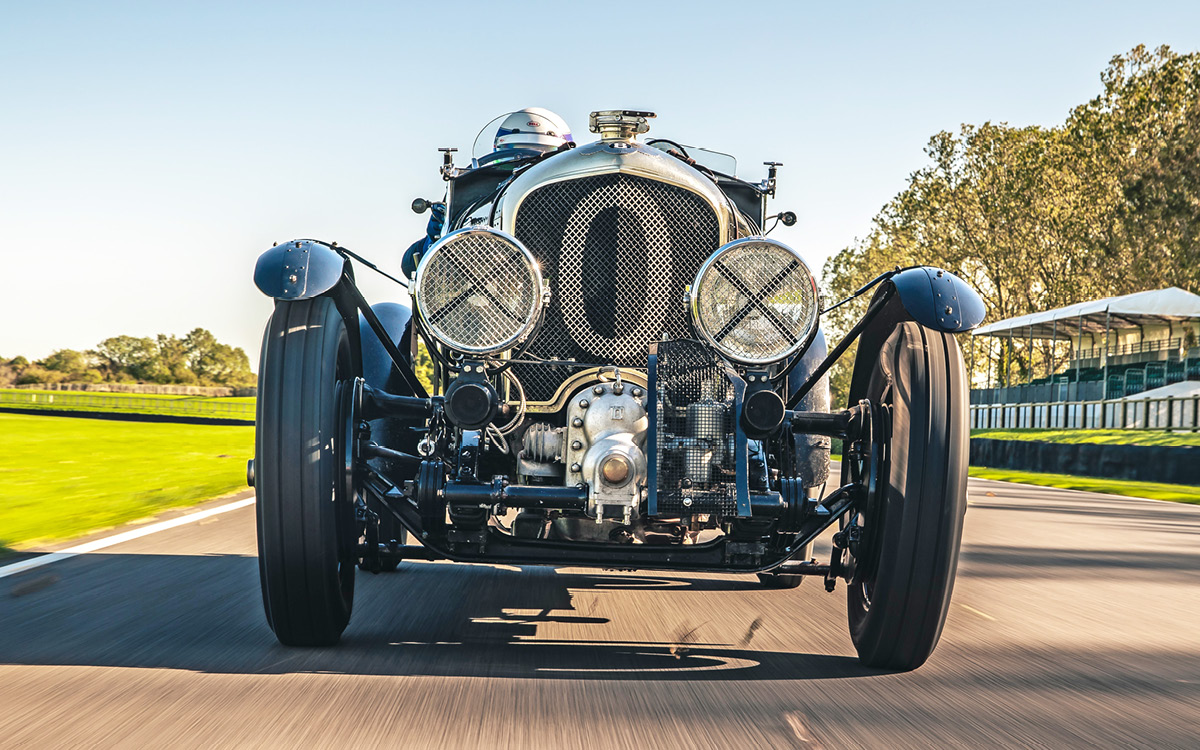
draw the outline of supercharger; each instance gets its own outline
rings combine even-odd
[[[598,382],[590,388],[579,392],[569,403],[567,414],[568,465],[567,482],[584,483],[589,487],[589,515],[599,520],[611,515],[622,519],[628,525],[643,495],[647,477],[646,437],[648,429],[647,396],[643,388],[624,384],[617,369],[617,378],[611,383]]]

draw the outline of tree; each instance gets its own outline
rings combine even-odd
[[[197,327],[185,337],[182,344],[190,370],[201,382],[232,386],[244,386],[253,384],[255,379],[250,369],[249,360],[244,350],[219,343],[210,331]]]
[[[82,375],[88,368],[88,363],[83,353],[75,350],[67,349],[60,349],[36,363],[47,370],[60,372],[69,376]]]
[[[1104,89],[1095,99],[1074,109],[1062,126],[1014,128],[1004,124],[963,125],[957,133],[940,132],[927,145],[928,164],[910,175],[907,187],[880,210],[868,235],[827,260],[823,276],[832,300],[840,299],[886,268],[922,263],[946,267],[973,284],[983,297],[992,320],[1095,298],[1170,285],[1200,289],[1200,54],[1176,55],[1164,46],[1151,53],[1141,46],[1113,59],[1101,77]],[[1005,342],[999,355],[1006,368],[1027,372],[1038,355],[1053,362],[1054,350],[1016,351]],[[834,312],[827,321],[835,332],[844,332],[865,307],[865,299]],[[835,388],[849,374],[834,371]]]
[[[160,334],[153,339],[148,337],[117,336],[106,339],[86,353],[63,348],[31,365],[25,357],[16,357],[0,365],[0,383],[105,382],[147,381],[164,384],[188,384],[218,385],[235,387],[253,385],[256,380],[244,350],[220,343],[206,329],[196,328],[182,340],[172,335]]]
[[[156,354],[153,370],[153,377],[156,382],[179,384],[193,384],[198,382],[198,377],[189,366],[189,352],[186,343],[175,336],[169,336],[160,333],[156,339]]]
[[[95,360],[99,370],[104,374],[106,382],[118,382],[125,380],[151,380],[154,369],[154,361],[157,355],[155,340],[146,337],[138,338],[122,335],[106,339],[98,344],[96,348],[88,352]]]
[[[46,384],[52,384],[62,382],[68,379],[66,374],[61,372],[47,369],[36,363],[25,367],[17,377],[15,381],[17,385]]]
[[[425,387],[428,392],[432,393],[434,389],[433,386],[434,368],[432,359],[423,341],[417,344],[416,357],[414,364],[414,372],[419,382]]]
[[[1133,292],[1139,288],[1143,279],[1155,277],[1168,284],[1194,289],[1200,287],[1200,91],[1200,55],[1177,55],[1164,46],[1151,52],[1141,45],[1126,54],[1114,57],[1102,78],[1106,88],[1102,94],[1073,112],[1072,121],[1092,139],[1105,144],[1106,157],[1119,166],[1120,198],[1117,227],[1112,240],[1113,253],[1121,258],[1115,269]]]

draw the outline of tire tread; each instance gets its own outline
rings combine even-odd
[[[325,297],[297,302],[280,302],[267,326],[260,369],[260,394],[256,451],[262,479],[258,484],[259,560],[267,622],[285,645],[315,646],[336,643],[349,620],[353,586],[344,586],[338,570],[336,510],[330,498],[334,476],[333,433],[336,429],[336,384],[339,347],[346,345],[344,329],[335,305]]]

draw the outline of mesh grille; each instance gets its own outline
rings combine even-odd
[[[701,197],[687,190],[647,179],[620,174],[610,174],[549,184],[530,193],[523,201],[516,218],[515,235],[533,253],[553,291],[542,329],[529,352],[537,358],[573,360],[583,366],[611,364],[627,367],[644,367],[648,343],[663,338],[688,336],[682,294],[703,263],[719,245],[719,226],[715,212]],[[547,400],[576,366],[528,364],[514,366],[531,400]]]
[[[658,514],[663,515],[706,513],[737,515],[733,434],[734,392],[723,365],[706,345],[694,341],[684,340],[659,343],[657,364],[657,388],[658,428],[656,439],[658,470]]]
[[[817,302],[811,274],[805,264],[788,249],[768,242],[749,241],[728,249],[706,269],[695,290],[699,325],[723,352],[734,359],[746,362],[769,362],[783,357],[800,341],[806,338],[815,320]]]
[[[511,242],[490,231],[468,230],[447,237],[422,266],[419,281],[419,294],[423,320],[435,337],[465,351],[484,352],[500,349],[521,337],[532,320],[539,304],[540,284],[536,271],[525,254]]]

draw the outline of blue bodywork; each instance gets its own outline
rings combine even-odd
[[[293,240],[273,247],[258,258],[254,273],[254,283],[265,295],[281,300],[301,300],[314,298],[330,290],[340,281],[347,261],[328,245],[312,240]]]
[[[402,395],[414,395],[403,379],[395,376],[395,369],[391,359],[383,345],[360,313],[359,324],[362,353],[363,376],[368,385],[392,393]],[[372,304],[371,308],[387,331],[392,341],[402,353],[407,353],[410,345],[410,327],[412,316],[411,308],[407,304],[392,302]]]
[[[894,286],[905,309],[915,321],[929,328],[950,333],[958,333],[971,330],[982,322],[986,313],[985,305],[976,291],[964,281],[949,271],[932,267],[920,266],[903,270],[890,277],[889,282]]]
[[[444,203],[433,203],[430,208],[431,215],[427,225],[426,235],[409,246],[403,256],[401,266],[405,278],[412,278],[421,259],[431,245],[441,237],[445,222],[446,207]]]

